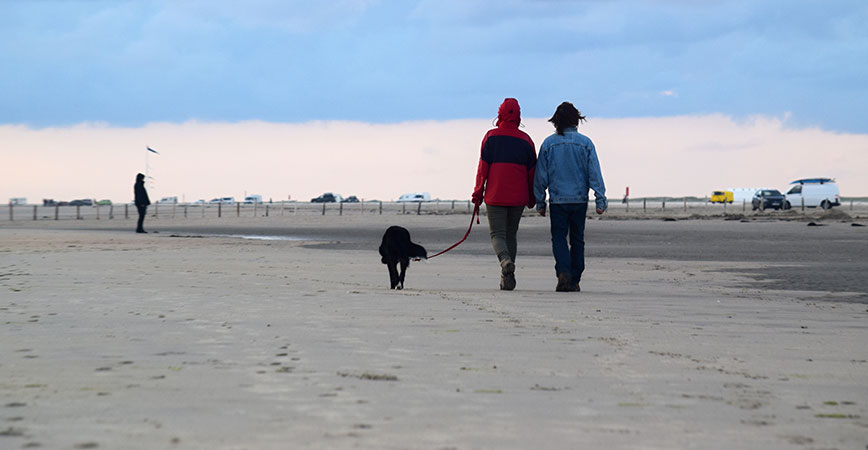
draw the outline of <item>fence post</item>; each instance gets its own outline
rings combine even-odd
[[[343,204],[343,202],[339,202],[339,215],[342,216]]]
[[[451,209],[454,210],[455,208],[455,201],[454,199],[451,203]]]
[[[266,205],[266,209],[265,216],[268,217],[269,215],[269,205]]]
[[[184,207],[184,218],[186,219],[188,216],[188,205],[185,204]]]
[[[113,218],[113,205],[114,204],[110,205],[109,216],[109,220],[112,220]]]
[[[240,203],[236,203],[236,216],[239,217],[240,217],[240,209],[241,205]]]
[[[804,198],[802,195],[801,200],[801,211],[804,211],[805,209],[805,205]]]
[[[33,220],[36,221],[37,219],[37,205],[34,205],[33,212]]]
[[[100,220],[100,208],[98,204],[96,206],[95,204],[96,210],[96,219],[99,220]]]
[[[647,212],[647,199],[645,198],[643,198],[643,213],[646,212]]]
[[[13,211],[14,207],[12,202],[10,200],[9,205],[9,214],[10,222],[13,221],[14,221],[14,215]]]
[[[80,205],[76,205],[76,220],[81,220],[80,211]]]
[[[664,198],[662,201],[662,209],[665,210],[666,201]]]
[[[382,206],[383,202],[381,201],[379,201],[379,215],[382,215],[382,210],[383,210]]]
[[[417,215],[420,215],[421,213],[421,208],[422,202],[420,201],[421,202],[417,202]]]
[[[406,202],[402,202],[402,215],[406,213]]]
[[[327,203],[323,202],[322,207],[322,214],[324,217],[326,209],[326,204]]]
[[[218,203],[218,218],[221,218],[222,216],[222,202]]]
[[[124,213],[125,219],[129,219],[128,208],[129,205],[127,204],[125,204]]]
[[[55,220],[59,220],[59,205],[55,205]]]
[[[683,201],[683,209],[685,213],[687,210],[687,205],[686,196]]]

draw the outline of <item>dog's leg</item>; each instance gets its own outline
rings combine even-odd
[[[397,261],[390,260],[386,263],[388,268],[390,279],[390,289],[395,289],[398,285],[399,281],[399,277],[397,267]]]
[[[401,258],[400,263],[400,271],[399,280],[400,288],[398,289],[403,289],[403,288],[405,277],[406,270],[409,265],[409,258]]]

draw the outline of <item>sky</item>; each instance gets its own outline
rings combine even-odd
[[[389,201],[405,192],[429,191],[433,197],[465,199],[472,189],[480,141],[505,96],[521,102],[524,127],[538,145],[552,130],[546,120],[561,101],[572,101],[590,120],[580,128],[596,142],[611,196],[620,197],[628,185],[632,195],[708,195],[710,190],[748,185],[784,188],[793,178],[826,176],[838,179],[842,195],[868,195],[868,121],[863,111],[868,99],[868,3],[863,0],[644,0],[481,0],[338,0],[326,2],[264,0],[243,2],[215,0],[149,1],[0,0],[0,198],[27,196],[29,201],[91,197],[129,201],[134,174],[145,170],[145,145],[161,152],[149,158],[152,197],[175,195],[191,200],[259,193],[268,198],[306,200],[327,191]]]

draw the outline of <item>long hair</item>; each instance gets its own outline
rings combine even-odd
[[[573,128],[577,127],[579,123],[586,121],[586,118],[576,109],[572,103],[568,102],[562,102],[557,108],[553,116],[548,120],[555,125],[557,135],[563,135],[564,130],[568,128]]]

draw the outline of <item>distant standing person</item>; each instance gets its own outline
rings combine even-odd
[[[517,253],[517,233],[524,208],[533,208],[535,201],[533,193],[534,172],[536,164],[536,154],[534,144],[530,137],[518,128],[520,124],[520,109],[517,99],[507,97],[499,107],[496,128],[489,130],[483,138],[474,191],[472,195],[472,202],[478,207],[484,201],[486,205],[491,241],[501,267],[500,290],[514,290],[516,283],[514,272]]]
[[[134,185],[134,200],[136,208],[137,208],[139,217],[136,232],[139,233],[147,233],[143,228],[143,224],[146,214],[147,208],[151,203],[144,185],[145,175],[140,173],[136,177],[136,181]]]
[[[593,142],[587,137],[577,132],[577,125],[586,119],[570,102],[563,102],[549,120],[555,127],[556,133],[546,138],[541,147],[534,180],[534,192],[537,203],[536,208],[540,215],[546,216],[546,189],[549,195],[552,248],[556,264],[555,268],[557,279],[556,292],[580,291],[580,280],[585,267],[584,254],[584,233],[590,188],[595,192],[596,214],[603,214],[608,205],[600,165]]]

